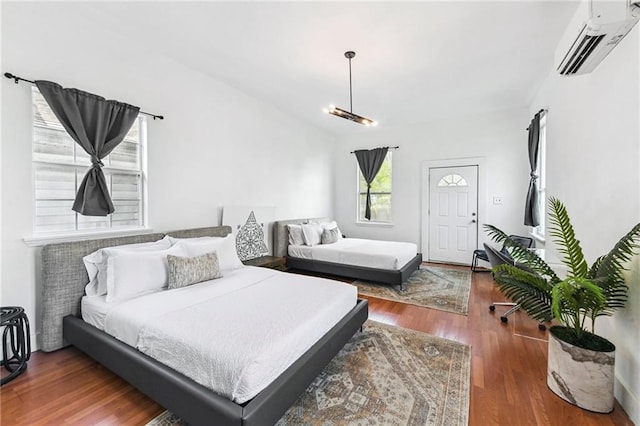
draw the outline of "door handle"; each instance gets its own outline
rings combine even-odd
[[[476,223],[476,220],[474,219],[470,222],[475,223]]]

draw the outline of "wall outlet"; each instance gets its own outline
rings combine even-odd
[[[503,205],[503,198],[499,196],[494,196],[493,199],[493,205]]]

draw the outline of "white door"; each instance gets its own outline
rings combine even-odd
[[[478,165],[459,167],[437,167],[429,169],[429,246],[428,261],[464,264],[470,264],[473,252],[477,245],[478,223]]]

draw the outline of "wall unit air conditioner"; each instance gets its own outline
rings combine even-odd
[[[566,30],[556,50],[555,61],[557,65],[557,70],[561,75],[570,76],[590,73],[613,49],[618,44],[640,19],[640,2],[625,0],[583,0],[580,4],[575,15]]]

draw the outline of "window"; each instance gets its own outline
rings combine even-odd
[[[534,228],[533,233],[544,239],[546,228],[545,230],[546,208],[546,114],[541,117],[540,124],[537,168],[535,173],[538,177],[538,198],[539,202],[538,204],[540,225]]]
[[[91,163],[89,155],[68,135],[36,87],[32,90],[33,106],[33,151],[32,155],[34,174],[34,233],[38,235],[50,233],[67,234],[106,230],[141,228],[145,226],[143,213],[144,199],[146,193],[143,160],[146,131],[146,121],[144,116],[140,115],[123,141],[103,161],[104,165],[103,170],[115,209],[114,213],[105,217],[82,216],[71,209],[79,186]]]
[[[387,223],[391,222],[391,207],[392,185],[392,154],[389,150],[379,171],[371,185],[370,193],[371,199],[371,220],[365,219],[367,184],[356,162],[356,166],[358,171],[358,195],[359,199],[358,206],[358,222],[372,222]]]
[[[437,185],[439,187],[464,187],[469,186],[465,178],[457,174],[450,174],[441,178]]]

